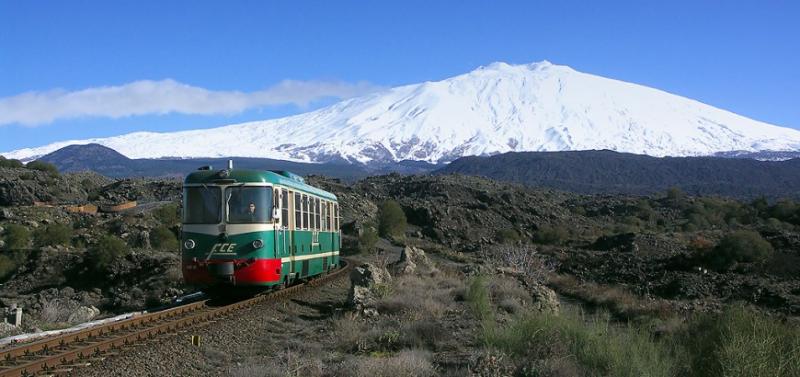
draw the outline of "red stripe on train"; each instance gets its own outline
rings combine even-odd
[[[200,261],[184,260],[182,264],[182,270],[184,279],[187,284],[210,284],[221,283],[218,279],[209,272],[208,265],[230,262],[234,262],[234,269],[235,285],[244,285],[270,283],[275,283],[280,282],[281,276],[281,259],[233,259],[227,260],[215,259],[207,261]]]

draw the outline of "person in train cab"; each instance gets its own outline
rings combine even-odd
[[[257,220],[256,207],[254,203],[250,202],[248,206],[247,215],[249,218],[251,222],[255,222]]]

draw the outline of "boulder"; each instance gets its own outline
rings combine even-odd
[[[527,286],[528,291],[531,293],[533,307],[541,312],[557,313],[560,308],[560,302],[556,293],[551,289],[540,283],[535,283]]]
[[[418,248],[411,246],[406,246],[401,253],[399,261],[394,268],[395,272],[401,274],[412,274],[418,272],[420,266],[430,270],[435,269],[430,262],[423,249]]]
[[[353,269],[350,275],[351,285],[348,297],[348,304],[363,315],[368,316],[373,316],[378,314],[377,309],[375,308],[378,297],[378,291],[391,282],[391,276],[385,268],[380,268],[370,263],[366,263]]]
[[[75,324],[87,322],[95,318],[100,314],[100,310],[93,306],[81,306],[72,312],[68,317],[67,322]]]

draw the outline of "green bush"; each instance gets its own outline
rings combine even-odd
[[[27,249],[30,245],[30,234],[29,230],[25,227],[20,225],[14,224],[9,224],[6,228],[4,237],[6,248],[12,250]]]
[[[360,252],[372,252],[378,240],[378,234],[374,227],[370,225],[366,225],[359,236],[358,240],[359,246],[358,248]]]
[[[560,226],[542,226],[535,232],[534,237],[534,241],[541,244],[554,244],[552,245],[560,244],[567,240],[569,236],[569,232],[564,227]]]
[[[798,225],[800,225],[800,205],[791,200],[781,200],[769,209],[768,213],[768,217],[776,218],[782,221]]]
[[[629,326],[616,326],[605,316],[587,316],[568,311],[559,314],[545,313],[531,313],[517,318],[502,326],[486,327],[483,333],[483,340],[486,345],[500,350],[520,360],[545,360],[549,359],[574,358],[574,362],[589,375],[608,376],[675,376],[676,365],[668,347],[654,339],[647,331]]]
[[[0,167],[7,168],[21,168],[24,166],[19,160],[13,159],[6,159],[5,157],[1,156],[0,157]]]
[[[34,170],[42,171],[52,175],[58,175],[59,171],[55,165],[43,161],[35,160],[36,161],[29,162],[26,166],[26,168]]]
[[[702,314],[692,319],[684,332],[676,337],[676,343],[686,361],[689,370],[681,375],[714,377],[731,376],[800,376],[800,329],[741,306],[728,307],[722,314]]]
[[[494,319],[494,312],[486,280],[483,276],[477,276],[469,281],[465,294],[465,298],[468,304],[478,319],[487,323]]]
[[[668,189],[666,193],[666,199],[667,205],[673,208],[683,208],[686,204],[686,194],[678,187],[673,187]]]
[[[12,258],[4,254],[0,254],[0,281],[4,281],[17,269],[17,265],[16,261]]]
[[[762,262],[770,258],[773,254],[774,250],[770,243],[763,239],[759,233],[752,231],[743,230],[733,232],[723,237],[713,250],[703,257],[711,268],[724,271],[730,268],[737,263],[742,262]]]
[[[516,243],[520,241],[521,237],[519,233],[514,229],[508,228],[507,229],[503,229],[497,232],[497,240],[502,243],[507,244]]]
[[[383,202],[379,208],[379,219],[378,232],[381,237],[402,237],[407,226],[407,219],[399,203],[393,200],[388,200]]]
[[[151,242],[154,248],[161,250],[168,251],[178,251],[179,245],[178,239],[172,231],[168,227],[162,226],[153,230],[151,234]]]
[[[153,213],[154,217],[160,221],[164,225],[168,227],[181,223],[180,214],[180,210],[178,205],[173,203],[164,205],[156,209]]]
[[[68,245],[72,239],[73,229],[69,226],[61,224],[51,224],[44,227],[41,227],[34,231],[33,237],[35,246],[40,247],[58,245]]]
[[[122,240],[114,236],[105,235],[100,238],[97,243],[91,245],[87,251],[87,261],[92,269],[98,272],[105,272],[110,265],[117,259],[122,257],[127,254],[128,249],[126,243]]]

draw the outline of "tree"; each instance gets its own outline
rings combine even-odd
[[[541,227],[535,232],[534,237],[534,241],[541,244],[560,244],[564,242],[569,236],[569,232],[562,226],[545,226],[547,225]]]
[[[167,251],[178,251],[179,245],[178,240],[174,233],[164,225],[153,230],[151,235],[151,239],[153,246],[157,249]]]
[[[407,220],[405,214],[397,201],[393,200],[384,201],[379,208],[379,221],[378,232],[381,237],[401,237],[404,233],[407,226]]]
[[[680,208],[684,206],[686,201],[686,194],[678,187],[672,187],[667,190],[666,196],[667,202],[672,208]]]
[[[172,227],[172,226],[180,223],[180,210],[178,205],[174,203],[170,203],[162,206],[156,209],[153,213],[156,218],[164,225],[168,227]]]
[[[11,224],[6,227],[5,238],[6,248],[11,250],[26,249],[30,246],[30,233],[28,229],[23,226],[15,224]]]
[[[710,267],[723,271],[728,269],[737,263],[744,262],[750,263],[757,262],[762,262],[770,258],[774,252],[772,245],[768,242],[757,232],[745,230],[730,233],[721,239],[714,249],[710,252],[706,259]]]
[[[45,172],[51,175],[58,175],[59,171],[55,165],[43,161],[35,160],[36,161],[29,162],[26,166],[26,168]]]
[[[114,236],[106,235],[101,237],[98,241],[87,250],[87,261],[92,269],[97,272],[105,272],[112,262],[126,254],[128,250],[125,242]]]
[[[512,228],[505,228],[507,229],[502,229],[497,232],[497,240],[501,243],[506,244],[510,244],[519,242],[521,238],[520,234],[516,230]]]
[[[371,252],[374,248],[378,240],[378,233],[372,225],[366,225],[359,236],[359,252]]]
[[[61,224],[52,224],[39,228],[34,232],[34,244],[38,247],[57,245],[67,245],[71,241],[72,235],[72,228],[69,226]]]
[[[0,157],[0,167],[7,168],[21,168],[24,166],[19,160],[13,159],[6,159],[5,157],[1,156]]]

